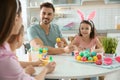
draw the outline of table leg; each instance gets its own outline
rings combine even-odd
[[[62,80],[72,80],[70,79],[59,79]]]
[[[104,80],[104,76],[99,76],[99,80]]]

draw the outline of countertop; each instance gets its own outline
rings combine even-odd
[[[97,30],[97,33],[120,33],[120,30],[114,29],[109,29],[105,30]],[[78,33],[78,29],[73,29],[75,30],[62,30],[62,33],[68,34],[66,33],[73,34]]]

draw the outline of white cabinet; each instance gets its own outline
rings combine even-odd
[[[70,6],[75,5],[73,6],[77,5],[81,5],[81,0],[51,0],[54,5],[56,6]],[[67,4],[68,5],[66,5],[66,4]]]
[[[61,7],[75,6],[76,4],[76,6],[80,5],[81,0],[27,0],[27,23],[28,27],[29,27],[31,23],[36,22],[40,21],[39,20],[39,13],[40,7],[40,3],[45,2],[50,2],[54,4],[55,8],[60,7]]]
[[[107,37],[112,37],[120,39],[120,33],[109,33],[108,32]]]

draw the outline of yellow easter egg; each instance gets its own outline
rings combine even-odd
[[[47,53],[47,50],[43,49],[43,53]]]
[[[93,59],[94,61],[98,61],[98,60],[97,56],[94,56]]]
[[[80,61],[81,60],[81,56],[77,56],[76,59]]]
[[[42,55],[40,54],[38,54],[38,58],[41,59],[42,59]]]
[[[60,42],[62,40],[60,38],[56,38],[56,42]]]

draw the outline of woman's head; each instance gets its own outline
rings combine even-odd
[[[1,0],[0,3],[0,12],[1,10],[0,15],[0,29],[1,27],[0,32],[0,45],[4,43],[9,37],[11,34],[17,34],[20,28],[22,23],[21,12],[21,5],[19,0]]]
[[[89,36],[91,39],[95,37],[96,33],[95,32],[95,28],[94,24],[92,20],[84,20],[80,23],[79,32],[79,36]]]
[[[24,27],[23,24],[19,30],[18,34],[12,35],[10,37],[8,41],[9,44],[12,45],[16,46],[16,48],[19,48],[23,43],[24,31]]]

